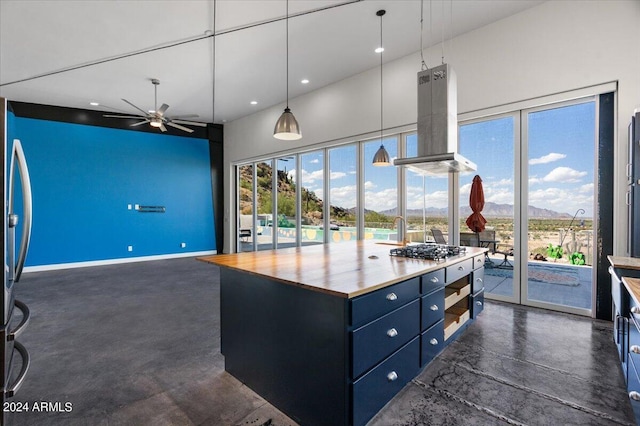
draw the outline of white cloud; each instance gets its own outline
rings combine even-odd
[[[529,184],[530,186],[535,184],[543,182],[543,180],[542,179],[537,177],[538,176],[533,176],[529,178]]]
[[[573,183],[579,182],[581,178],[587,175],[587,172],[581,172],[571,168],[567,167],[558,167],[554,169],[542,179],[545,182]]]
[[[357,194],[355,185],[347,185],[347,186],[331,188],[330,193],[331,200],[330,201],[332,206],[347,208],[351,208],[355,207]]]
[[[316,158],[316,159],[311,160],[310,163],[313,164],[318,164],[320,162],[319,159]]]
[[[594,189],[594,185],[593,183],[589,183],[581,186],[580,187],[578,190],[579,192],[584,193],[590,194],[593,193]]]
[[[318,180],[322,181],[323,177],[323,171],[322,169],[309,172],[303,169],[302,172],[302,181],[304,185],[308,185]]]
[[[529,162],[530,165],[543,164],[545,164],[560,160],[566,158],[566,154],[554,153],[553,152],[538,158],[530,159]]]
[[[445,190],[441,190],[428,193],[424,196],[427,208],[433,207],[438,208],[443,208],[448,206],[448,192]],[[409,186],[407,189],[407,208],[412,209],[423,209],[423,187]]]
[[[374,183],[370,181],[366,181],[364,185],[365,185],[365,190],[372,189],[378,186],[374,184]]]
[[[365,207],[367,210],[382,211],[388,210],[397,207],[397,188],[388,188],[380,191],[365,191]]]
[[[341,178],[346,176],[347,174],[343,172],[330,172],[330,179],[332,180]]]
[[[573,215],[576,210],[580,208],[585,209],[587,217],[592,216],[593,195],[571,189],[568,190],[552,187],[537,190],[529,192],[529,205],[537,207],[550,209],[559,212]]]

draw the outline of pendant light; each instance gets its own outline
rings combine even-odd
[[[288,87],[289,76],[288,59],[289,52],[288,45],[288,0],[286,2],[286,108],[276,123],[273,136],[278,139],[285,140],[297,140],[302,138],[302,137],[299,125],[288,105],[289,94]]]
[[[388,166],[391,164],[389,155],[383,144],[383,63],[382,52],[384,51],[382,33],[382,18],[386,11],[384,10],[379,10],[375,14],[380,17],[380,91],[380,140],[381,144],[374,156],[373,161],[373,166]]]

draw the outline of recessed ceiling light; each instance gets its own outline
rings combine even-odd
[[[97,102],[90,102],[90,105],[94,106],[98,106],[101,105]]]
[[[258,102],[256,101],[251,101],[250,104],[253,105],[257,105]]]
[[[375,49],[375,53],[382,53],[384,51],[384,47],[378,47]]]
[[[301,83],[304,84],[308,84],[309,82],[309,80],[308,79],[305,79],[301,80]]]

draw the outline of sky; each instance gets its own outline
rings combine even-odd
[[[585,209],[585,214],[578,217],[593,217],[594,188],[595,102],[586,103],[528,113],[521,124],[523,131],[522,143],[527,142],[528,154],[524,163],[528,181],[529,205],[574,215],[578,209]],[[460,174],[460,205],[467,205],[472,179],[477,174],[482,177],[485,201],[501,204],[514,204],[515,158],[514,115],[460,126],[459,152],[477,164],[477,172]],[[365,168],[365,210],[383,211],[395,208],[397,204],[397,184],[399,169],[395,167],[375,167],[370,162],[380,145],[380,140],[366,143],[364,148]],[[356,146],[352,145],[330,149],[330,192],[332,205],[347,208],[356,206]],[[422,209],[422,206],[444,208],[448,203],[448,176],[421,176],[406,170],[408,209]],[[324,162],[322,150],[301,155],[302,186],[315,192],[319,198],[324,199],[322,183]],[[383,142],[392,159],[398,157],[398,139],[386,138]],[[417,135],[407,137],[407,156],[417,155]]]

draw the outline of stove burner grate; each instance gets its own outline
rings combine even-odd
[[[464,253],[467,251],[464,247],[425,243],[416,245],[407,246],[400,248],[395,248],[390,250],[390,255],[393,256],[420,259],[440,261],[452,256],[456,256]]]

